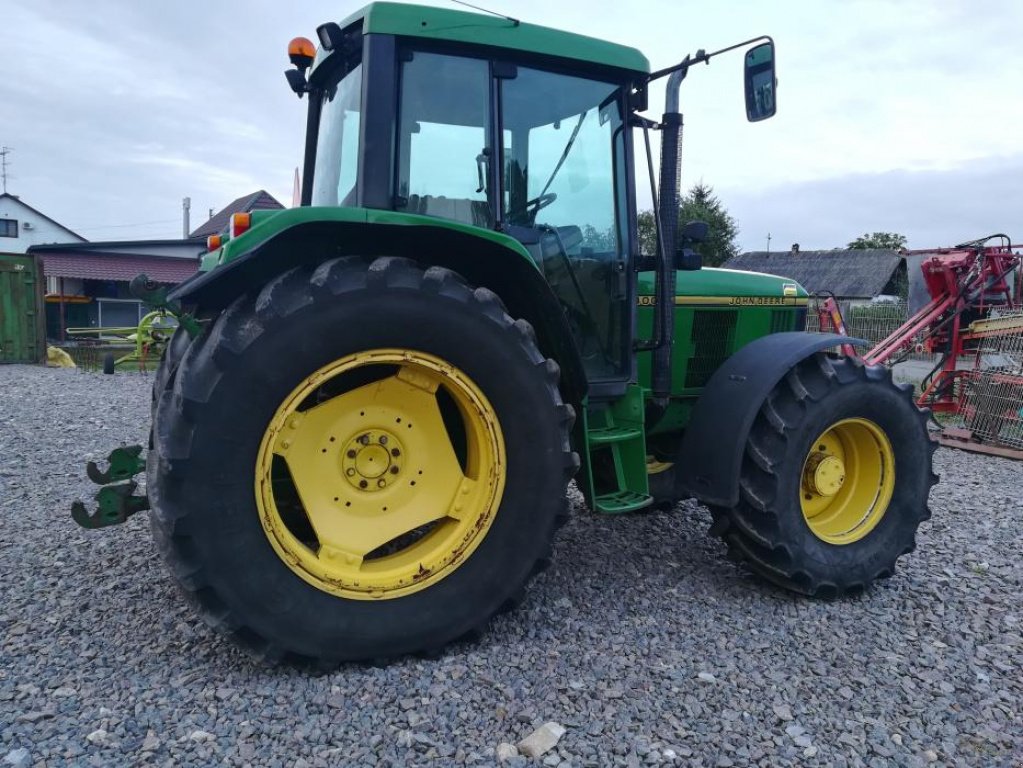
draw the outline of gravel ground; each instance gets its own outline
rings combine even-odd
[[[828,603],[795,598],[755,580],[724,559],[722,545],[706,536],[707,516],[693,505],[662,513],[610,518],[578,512],[559,536],[553,567],[536,582],[521,610],[496,619],[480,643],[453,647],[439,660],[410,659],[385,668],[349,667],[320,677],[298,670],[261,668],[194,618],[155,559],[144,514],[117,528],[91,533],[76,528],[68,514],[69,499],[90,494],[82,460],[102,457],[119,441],[145,441],[151,377],[0,366],[0,765],[378,765],[494,765],[498,744],[517,741],[548,720],[568,729],[556,748],[534,762],[546,765],[893,765],[1023,766],[1022,464],[942,449],[935,457],[943,481],[932,494],[933,520],[923,526],[918,548],[893,578],[860,598]],[[533,763],[518,755],[504,765]]]

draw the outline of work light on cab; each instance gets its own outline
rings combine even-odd
[[[288,44],[288,56],[295,69],[286,70],[285,74],[290,87],[300,98],[308,89],[306,78],[306,72],[313,62],[315,55],[315,46],[307,37],[295,37]]]

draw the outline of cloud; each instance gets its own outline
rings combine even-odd
[[[715,190],[739,224],[742,250],[764,250],[768,232],[772,237],[772,250],[785,249],[797,241],[805,250],[841,247],[864,232],[891,231],[907,235],[910,248],[950,245],[1001,231],[1023,241],[1023,193],[1018,182],[1023,175],[1023,154],[967,162],[948,170],[918,171],[899,170],[882,173],[846,175],[806,182],[783,184],[751,194],[740,189],[719,188]]]
[[[1008,31],[1023,26],[1023,5],[1016,0],[991,0],[980,13],[970,0],[850,0],[846,2],[734,0],[702,6],[659,0],[630,5],[599,0],[492,0],[490,6],[526,20],[641,47],[657,68],[703,46],[709,50],[767,32],[777,40],[780,84],[778,117],[752,126],[743,119],[740,57],[723,57],[690,73],[682,91],[686,130],[683,177],[687,186],[700,178],[712,185],[741,224],[743,243],[760,248],[768,230],[784,243],[841,244],[865,229],[892,228],[921,241],[1008,218],[1015,195],[996,166],[1015,161],[1023,101],[1011,97],[1018,89],[1018,55]],[[97,4],[42,0],[6,2],[0,36],[5,71],[0,83],[0,143],[14,147],[11,190],[70,228],[171,220],[180,215],[182,197],[192,197],[193,212],[220,207],[239,196],[263,187],[285,202],[290,200],[294,167],[301,162],[306,102],[297,100],[284,83],[286,41],[299,33],[313,38],[317,24],[342,18],[362,6],[362,0],[249,1],[241,13],[232,5],[193,0],[165,3],[110,0]],[[179,226],[111,229],[110,236],[176,236]],[[660,89],[653,87],[651,117],[660,116]],[[641,204],[650,199],[641,175],[638,193]],[[447,0],[426,0],[450,8]]]

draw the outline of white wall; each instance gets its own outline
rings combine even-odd
[[[23,253],[32,245],[71,242],[83,242],[82,238],[75,236],[70,232],[36,213],[16,199],[9,196],[0,198],[0,219],[14,219],[18,221],[18,238],[0,237],[0,252]],[[26,228],[25,223],[30,224],[30,228]]]
[[[161,256],[190,259],[195,260],[206,251],[204,242],[197,244],[182,240],[172,242],[156,241],[149,243],[142,241],[130,241],[122,245],[115,242],[103,243],[100,249],[105,253],[124,253],[132,255],[144,255]]]
[[[80,295],[84,295],[83,280],[79,278],[64,278],[63,292],[65,296]],[[60,277],[48,276],[46,279],[46,294],[60,294]]]

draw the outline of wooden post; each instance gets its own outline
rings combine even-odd
[[[65,341],[65,312],[64,289],[64,278],[62,275],[59,279],[59,313],[60,335],[60,339],[62,343]]]

